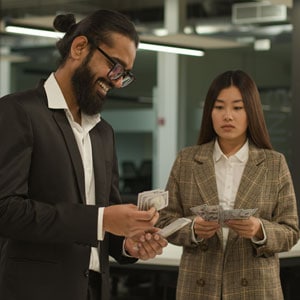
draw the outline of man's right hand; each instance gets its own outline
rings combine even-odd
[[[130,237],[136,236],[152,230],[159,217],[159,213],[153,207],[147,211],[138,210],[137,206],[132,204],[122,204],[120,205],[115,205],[109,206],[104,208],[103,223],[103,229],[108,232],[121,236]]]

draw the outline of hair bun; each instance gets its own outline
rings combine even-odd
[[[60,32],[68,32],[71,27],[76,24],[76,20],[74,15],[72,14],[59,14],[61,15],[57,15],[53,22],[53,25],[56,30]]]

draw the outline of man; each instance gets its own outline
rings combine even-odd
[[[73,15],[61,15],[56,17],[53,27],[65,33],[64,37],[56,44],[62,58],[59,68],[35,89],[6,96],[0,100],[0,208],[0,300],[64,300],[109,299],[109,276],[108,255],[112,256],[120,263],[134,263],[138,258],[147,259],[161,253],[167,242],[156,234],[153,227],[158,218],[158,213],[153,209],[140,212],[134,204],[121,204],[118,188],[118,174],[113,131],[111,127],[99,114],[107,93],[110,89],[124,87],[133,81],[132,69],[138,44],[138,38],[133,24],[124,16],[116,12],[99,10],[76,24]]]

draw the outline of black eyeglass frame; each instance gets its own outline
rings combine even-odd
[[[96,49],[106,57],[112,64],[113,65],[107,74],[107,76],[111,81],[117,80],[122,77],[122,88],[126,87],[127,86],[132,83],[135,79],[135,77],[132,72],[124,69],[124,66],[117,61],[111,57],[103,50],[99,47],[96,47]],[[122,72],[118,71],[117,72],[117,74],[114,74],[114,71],[119,70],[118,69],[124,70]]]

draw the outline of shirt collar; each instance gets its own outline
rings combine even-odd
[[[46,92],[48,103],[48,108],[53,109],[64,109],[70,116],[73,119],[62,92],[58,84],[54,75],[54,73],[51,73],[51,74],[46,81],[45,80],[44,87]],[[86,114],[82,113],[82,124],[89,124],[89,127],[93,127],[95,125],[99,122],[100,122],[101,118],[100,114],[96,114],[91,116]]]
[[[54,73],[51,73],[51,74],[46,81],[45,80],[44,87],[46,92],[48,103],[48,108],[53,109],[68,109],[68,107],[64,97],[60,88],[55,78]]]
[[[234,157],[238,159],[239,161],[243,162],[247,161],[249,153],[249,144],[247,139],[243,146],[239,149],[239,151],[235,153],[232,157]],[[213,157],[215,162],[219,161],[221,158],[222,157],[226,157],[224,153],[222,151],[220,147],[217,138],[214,145]]]

